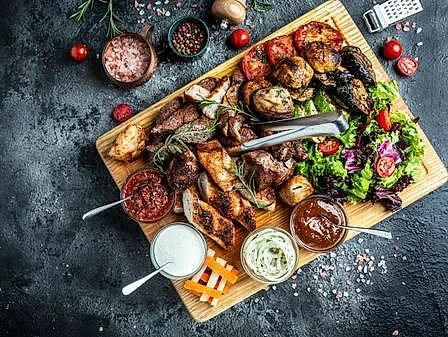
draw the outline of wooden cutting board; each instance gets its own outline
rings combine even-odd
[[[119,133],[131,122],[138,122],[146,128],[150,127],[160,108],[176,96],[181,96],[188,87],[206,77],[221,77],[229,74],[239,65],[243,52],[174,92],[157,103],[139,113],[127,122],[114,128],[100,137],[96,142],[97,150],[119,188],[125,181],[129,174],[148,164],[143,157],[131,163],[122,163],[109,158],[107,154],[112,143]],[[217,307],[212,307],[208,304],[199,302],[198,298],[183,289],[183,281],[173,281],[174,286],[192,317],[199,322],[203,322],[217,315],[262,289],[266,286],[253,280],[245,274],[241,265],[239,256],[240,246],[247,233],[244,229],[238,228],[236,233],[237,245],[234,251],[227,252],[221,249],[212,241],[207,239],[209,246],[217,251],[217,255],[222,257],[228,261],[240,271],[240,277],[237,283],[231,287],[229,292],[222,297]],[[341,31],[347,44],[360,47],[371,61],[376,72],[379,81],[386,81],[390,79],[342,3],[336,0],[330,0],[319,6],[262,40],[263,42],[277,36],[294,32],[298,26],[313,20],[327,22]],[[400,194],[403,200],[403,208],[444,184],[447,180],[447,173],[446,169],[421,129],[417,128],[425,144],[426,148],[419,180]],[[354,205],[347,205],[346,209],[351,223],[370,227],[393,214],[386,212],[382,206],[369,203]],[[289,216],[292,209],[280,203],[274,212],[258,211],[256,215],[258,224],[276,226],[289,229]],[[166,224],[178,220],[186,220],[182,217],[173,213],[156,223],[140,225],[149,241],[156,231]],[[298,267],[303,266],[319,256],[305,251],[301,248]],[[403,100],[399,98],[394,106],[399,110],[411,114]],[[353,232],[348,235],[347,240],[357,235]]]

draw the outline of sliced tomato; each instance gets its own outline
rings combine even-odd
[[[379,127],[380,127],[386,131],[390,131],[392,127],[392,123],[390,115],[388,110],[386,109],[381,109],[376,117],[376,121],[378,122]]]
[[[324,155],[331,155],[337,152],[339,148],[340,144],[340,141],[337,139],[329,139],[319,143],[318,148]]]
[[[266,52],[269,64],[273,67],[280,61],[284,58],[292,56],[297,55],[297,52],[293,40],[293,35],[283,35],[270,40],[266,42]]]
[[[408,77],[412,76],[417,70],[419,66],[419,64],[417,60],[410,56],[402,56],[398,61],[396,67],[398,72],[402,75]]]
[[[385,177],[389,177],[394,173],[396,166],[394,159],[386,156],[381,158],[377,160],[376,165],[376,171],[379,176],[384,178]]]
[[[299,26],[294,35],[294,42],[299,52],[301,54],[308,43],[316,41],[320,41],[331,46],[331,47],[337,51],[341,50],[343,42],[343,37],[341,33],[337,30],[333,28],[329,25],[325,23],[314,21],[312,21],[304,25]]]
[[[267,56],[265,50],[265,43],[254,47],[247,52],[244,56],[242,62],[242,69],[246,77],[250,80],[258,78],[265,76],[271,72],[271,68],[267,60]]]

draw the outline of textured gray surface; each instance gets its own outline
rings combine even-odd
[[[104,26],[96,24],[103,6],[98,2],[93,14],[80,26],[67,19],[77,1],[4,1],[2,5],[0,59],[1,88],[0,149],[2,156],[0,171],[0,208],[2,220],[0,231],[0,335],[5,336],[339,336],[390,336],[396,328],[402,336],[448,336],[447,241],[447,190],[445,186],[378,225],[393,231],[400,239],[393,242],[364,236],[345,244],[334,258],[328,255],[303,268],[297,279],[256,295],[205,324],[194,323],[169,283],[159,276],[133,296],[123,297],[120,292],[122,285],[152,270],[148,256],[148,243],[138,226],[116,209],[85,223],[80,220],[83,212],[94,206],[116,200],[118,191],[96,152],[94,144],[97,137],[114,126],[110,113],[116,104],[126,102],[141,110],[235,54],[224,42],[230,31],[218,32],[204,58],[189,64],[172,62],[162,52],[160,65],[153,79],[142,87],[129,90],[116,88],[107,81],[95,56],[104,44]],[[370,1],[349,0],[344,3],[376,52],[386,36],[398,34],[407,53],[420,57],[420,71],[412,79],[399,79],[398,83],[403,96],[413,112],[421,117],[421,124],[443,161],[447,163],[447,140],[446,61],[448,57],[447,32],[445,22],[448,6],[446,1],[423,1],[424,11],[413,18],[423,30],[420,34],[389,29],[379,34],[369,36],[361,20],[361,14],[373,5]],[[251,32],[254,43],[317,5],[322,1],[281,1],[266,17],[249,12],[249,20],[257,26]],[[356,283],[357,273],[345,270],[365,248],[378,259],[384,255],[388,268],[387,274],[373,273],[371,286],[361,283],[359,295],[346,282],[347,278]],[[193,9],[187,5],[177,11],[173,10],[175,1],[170,1],[171,17],[150,19],[156,25],[155,40],[159,50],[168,27],[174,17],[186,14],[196,14],[212,24],[206,0],[200,8]],[[86,41],[92,50],[89,61],[77,65],[68,58],[69,45],[78,41]],[[139,15],[130,1],[120,1],[119,11],[127,30],[137,30]],[[336,265],[336,269],[323,279],[313,277],[324,264]],[[348,291],[348,296],[336,301],[333,290]],[[391,62],[382,61],[391,76],[395,77]],[[327,297],[316,292],[321,283]],[[422,48],[415,45],[418,41],[424,41]],[[334,285],[328,280],[332,274]]]

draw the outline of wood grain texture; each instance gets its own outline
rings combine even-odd
[[[160,108],[174,97],[179,96],[191,85],[198,82],[202,79],[210,76],[221,77],[232,72],[239,64],[244,53],[241,53],[161,100],[138,114],[127,122],[111,130],[100,137],[96,142],[97,150],[119,188],[125,181],[129,174],[148,164],[143,157],[131,163],[122,163],[109,158],[107,154],[112,143],[116,137],[129,123],[137,122],[148,128],[153,122]],[[208,245],[217,251],[217,255],[224,258],[241,271],[240,278],[236,284],[232,286],[228,294],[222,297],[217,307],[212,307],[207,304],[199,302],[197,298],[183,289],[183,281],[177,281],[172,283],[190,313],[195,320],[202,322],[213,317],[264,288],[266,286],[252,280],[244,273],[240,262],[239,253],[241,243],[248,232],[240,227],[236,230],[237,244],[235,250],[228,252],[221,249],[211,241],[207,239]],[[263,42],[277,36],[294,32],[299,25],[304,24],[312,20],[327,22],[341,31],[347,44],[359,46],[371,61],[376,72],[379,81],[389,80],[388,76],[347,11],[339,1],[330,0],[312,10],[259,42]],[[400,194],[403,200],[403,208],[444,184],[447,180],[447,170],[419,126],[418,131],[424,142],[426,148],[419,180]],[[362,203],[357,205],[347,205],[346,209],[351,223],[366,227],[370,227],[393,214],[385,211],[381,205],[373,205],[369,203]],[[260,224],[276,226],[288,229],[291,208],[281,203],[274,212],[257,211],[257,220]],[[139,224],[149,241],[156,231],[166,224],[178,220],[185,220],[183,215],[170,214],[159,222],[150,224]],[[315,259],[319,255],[300,250],[299,267],[304,265]],[[396,109],[411,114],[403,100],[399,98],[394,105]],[[347,240],[356,235],[352,232],[347,236]]]

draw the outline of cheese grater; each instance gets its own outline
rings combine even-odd
[[[382,30],[386,28],[390,25],[396,22],[423,10],[423,8],[419,0],[389,0],[380,5],[376,5],[371,9],[367,11],[363,14],[363,18],[367,26],[370,33],[373,33]]]

